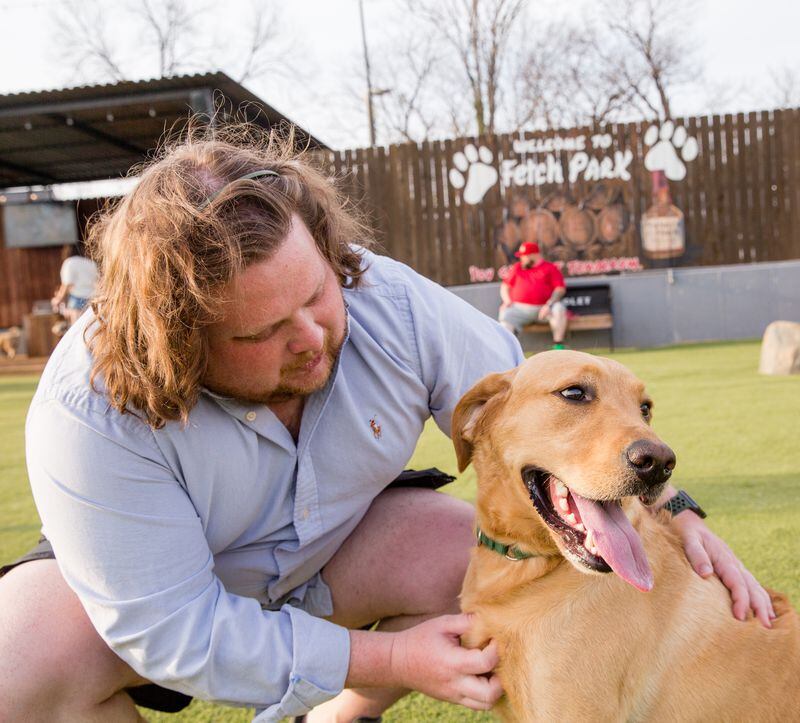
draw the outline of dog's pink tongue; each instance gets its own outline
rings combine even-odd
[[[592,530],[594,542],[599,551],[600,555],[619,576],[638,589],[645,592],[651,590],[653,585],[653,576],[641,540],[619,504],[615,502],[598,502],[586,499],[571,490],[571,495],[579,510],[582,522],[587,528]]]

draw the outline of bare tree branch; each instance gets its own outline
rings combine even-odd
[[[385,91],[377,96],[380,120],[386,136],[391,138],[418,142],[429,140],[432,132],[438,123],[435,102],[433,104],[431,80],[432,73],[440,59],[430,39],[419,42],[413,42],[392,56],[393,63],[381,74],[379,89]]]
[[[767,104],[781,108],[786,108],[800,105],[800,71],[796,66],[784,66],[771,68],[769,72],[770,87],[767,92]]]
[[[190,63],[195,50],[190,40],[195,34],[194,20],[196,11],[190,11],[185,0],[161,0],[157,3],[152,0],[137,0],[129,6],[132,12],[138,15],[144,22],[144,34],[145,44],[155,47],[157,53],[159,77],[174,75],[189,69]]]
[[[618,72],[628,79],[631,89],[646,113],[652,113],[660,119],[672,117],[671,98],[675,87],[690,80],[695,83],[701,81],[701,73],[695,58],[695,46],[691,34],[691,22],[697,11],[698,0],[673,0],[668,3],[657,0],[600,0],[600,16],[613,36],[626,51],[619,56]]]
[[[97,2],[74,0],[66,0],[55,10],[54,23],[57,30],[54,46],[59,49],[57,55],[59,60],[64,67],[74,68],[76,77],[84,75],[92,75],[115,82],[125,79],[126,74],[122,67],[113,43],[108,36],[108,30],[105,19]]]
[[[412,15],[426,24],[434,36],[441,39],[454,55],[456,70],[465,81],[473,109],[475,128],[478,134],[496,132],[498,113],[504,82],[503,72],[512,34],[519,24],[526,4],[526,0],[424,0],[406,0],[407,8]],[[458,113],[450,112],[451,117],[456,117]]]
[[[200,33],[200,29],[216,10],[209,0],[129,0],[110,15],[105,4],[94,0],[64,0],[56,15],[54,33],[57,39],[55,45],[62,49],[59,59],[76,69],[78,74],[95,80],[99,77],[117,81],[132,77],[132,67],[137,75],[142,75],[145,64],[151,68],[150,76],[161,77],[239,64],[221,62],[220,58],[231,57],[235,52],[242,56],[240,73],[232,73],[240,82],[260,76],[268,72],[286,74],[293,71],[289,61],[292,39],[289,35],[280,36],[280,4],[275,0],[252,0],[250,17],[240,22],[245,41],[228,36],[225,46]],[[116,35],[111,34],[110,20],[113,16]]]
[[[248,38],[246,55],[236,79],[241,83],[262,76],[268,72],[284,75],[295,74],[296,70],[289,60],[291,36],[282,30],[279,5],[273,2],[268,4],[262,0],[254,0],[251,5],[251,16],[247,24],[250,29]]]

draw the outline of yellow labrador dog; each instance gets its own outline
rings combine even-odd
[[[507,721],[800,721],[800,628],[797,615],[782,595],[771,594],[777,618],[768,630],[753,618],[741,623],[731,615],[729,593],[716,578],[703,579],[692,571],[676,535],[666,526],[670,514],[647,509],[661,494],[676,462],[673,453],[651,430],[652,403],[641,381],[619,363],[570,350],[538,353],[515,370],[485,377],[462,398],[453,415],[453,438],[461,471],[472,461],[478,474],[477,519],[481,544],[474,549],[462,592],[462,609],[476,617],[465,644],[473,648],[497,640],[501,661],[498,671],[506,693],[496,709]]]

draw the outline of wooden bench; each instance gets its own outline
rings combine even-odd
[[[570,316],[568,324],[568,336],[577,331],[587,331],[604,330],[608,331],[609,345],[610,350],[614,352],[613,327],[612,294],[610,284],[600,284],[581,286],[571,286],[567,282],[567,290],[562,302],[566,307]],[[548,324],[532,324],[523,328],[523,332],[538,333],[550,333],[550,328]]]

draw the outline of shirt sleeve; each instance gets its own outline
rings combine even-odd
[[[75,285],[75,279],[74,266],[70,257],[64,260],[60,269],[60,279],[63,286]]]
[[[519,265],[515,263],[510,269],[507,275],[502,281],[504,283],[510,288],[513,287],[517,279]]]
[[[550,272],[551,278],[551,282],[554,289],[560,287],[565,287],[565,281],[563,275],[556,265],[553,264]]]
[[[200,520],[188,495],[166,464],[147,426],[136,418],[106,409],[89,409],[46,398],[32,405],[26,426],[28,468],[35,501],[65,580],[78,596],[95,628],[111,649],[141,675],[158,684],[198,698],[264,709],[258,720],[270,721],[301,714],[338,693],[343,687],[349,664],[349,634],[346,629],[286,605],[279,611],[264,611],[257,600],[228,593],[214,573],[214,560]]]
[[[453,410],[460,398],[480,379],[489,373],[508,370],[520,364],[525,358],[516,338],[496,321],[443,287],[409,270],[411,277],[408,293],[422,379],[429,392],[429,408],[439,428],[449,437]]]

